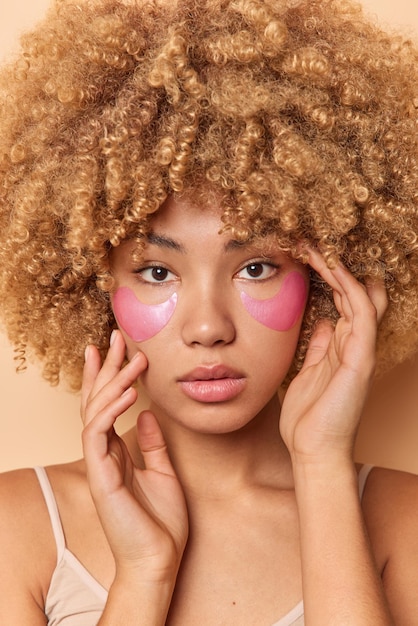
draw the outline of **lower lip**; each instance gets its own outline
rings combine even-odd
[[[192,399],[201,402],[209,403],[224,402],[233,399],[241,393],[245,386],[246,382],[244,378],[222,378],[224,379],[210,380],[184,381],[180,381],[180,385],[185,394]]]

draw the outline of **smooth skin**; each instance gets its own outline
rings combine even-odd
[[[225,248],[228,238],[219,234],[219,212],[201,212],[190,203],[166,205],[153,221],[154,231],[181,243],[181,250],[154,244],[146,248],[146,257],[169,270],[168,279],[155,288],[138,280],[138,267],[131,267],[130,241],[116,250],[112,263],[116,283],[161,295],[175,289],[179,296],[177,309],[166,329],[140,346],[117,330],[103,365],[95,346],[87,347],[82,396],[84,462],[48,468],[70,549],[111,592],[100,624],[170,625],[273,624],[304,596],[306,625],[413,625],[418,611],[415,577],[418,561],[418,487],[416,477],[377,468],[369,477],[361,511],[352,449],[361,412],[374,370],[376,329],[387,305],[382,285],[361,286],[342,265],[330,269],[317,251],[306,250],[308,263],[332,286],[340,318],[335,328],[321,322],[311,342],[303,369],[290,385],[281,408],[273,390],[283,380],[295,349],[300,323],[286,333],[278,333],[253,320],[240,303],[239,286],[249,280],[247,266],[258,258],[253,249]],[[0,477],[0,497],[5,504],[0,521],[1,575],[0,622],[38,625],[47,624],[42,607],[56,559],[48,515],[31,469]],[[184,394],[178,381],[199,364],[223,361],[245,378],[244,391],[227,403],[199,403]],[[119,439],[112,425],[137,398],[136,379],[141,378],[152,400],[151,409],[140,414],[136,429]],[[268,250],[268,259],[280,266],[278,272],[266,270],[268,279],[247,285],[255,297],[271,297],[285,272],[300,267],[279,252]],[[140,276],[150,279],[147,269]]]

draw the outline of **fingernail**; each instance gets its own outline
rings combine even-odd
[[[85,349],[84,355],[85,361],[85,362],[87,361],[90,350],[90,345],[87,345]]]
[[[113,330],[110,337],[110,346],[112,346],[116,338],[117,331],[115,330]]]

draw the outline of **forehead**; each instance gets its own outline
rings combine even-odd
[[[273,234],[267,234],[262,237],[250,237],[244,240],[238,240],[230,228],[226,229],[222,219],[224,208],[218,198],[213,194],[201,202],[190,196],[180,197],[172,196],[165,202],[155,215],[151,216],[149,224],[150,228],[146,243],[153,244],[180,250],[187,247],[185,242],[212,240],[229,251],[245,249],[260,249],[267,252],[270,248],[280,248],[277,237]]]
[[[212,222],[219,225],[219,230],[222,226],[221,218],[223,211],[221,201],[215,194],[211,193],[208,197],[203,196],[198,198],[190,194],[182,195],[171,195],[161,206],[155,214],[150,217],[150,222],[151,230],[154,230],[165,227],[177,228],[182,227],[186,233],[195,223],[203,221]]]
[[[185,251],[193,247],[194,243],[201,245],[210,240],[213,245],[223,245],[231,238],[230,234],[223,232],[222,214],[223,210],[219,200],[213,197],[202,202],[196,200],[189,196],[179,197],[172,195],[150,219],[148,237],[144,240],[145,246],[149,244]]]
[[[263,230],[263,234],[255,236],[252,232],[246,237],[236,233],[233,227],[226,226],[223,217],[227,209],[222,200],[221,195],[211,188],[202,188],[196,192],[192,190],[182,194],[174,194],[168,197],[158,210],[148,217],[146,228],[140,233],[134,231],[110,253],[111,260],[128,250],[134,261],[142,261],[145,250],[151,246],[161,249],[183,252],[194,250],[202,253],[211,249],[211,245],[223,251],[245,251],[263,256],[281,253],[285,256],[295,260],[301,258],[296,249],[289,241],[277,232],[277,228]]]

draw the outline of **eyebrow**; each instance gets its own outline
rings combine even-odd
[[[150,232],[147,236],[148,243],[161,247],[166,248],[177,251],[181,253],[186,253],[186,248],[182,244],[165,235],[154,233],[156,232]],[[244,247],[245,243],[232,239],[226,243],[224,247],[225,251],[228,252]]]
[[[150,244],[165,248],[171,249],[183,253],[186,251],[183,245],[167,236],[163,235],[159,235],[151,231],[147,236],[147,240]]]
[[[248,241],[244,242],[239,241],[237,240],[231,239],[224,245],[225,251],[233,251],[237,249],[244,248],[246,245],[247,247],[249,243]]]

